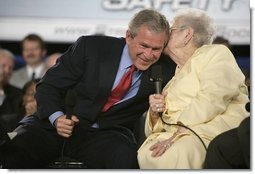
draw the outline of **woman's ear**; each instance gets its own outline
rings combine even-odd
[[[185,32],[186,32],[185,35],[186,33],[185,37],[184,44],[187,45],[193,37],[194,33],[194,30],[193,29],[189,27]]]

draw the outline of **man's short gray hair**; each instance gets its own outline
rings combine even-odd
[[[141,26],[145,26],[148,27],[149,30],[154,32],[157,33],[165,32],[166,34],[166,41],[165,45],[167,44],[169,36],[169,23],[166,18],[165,16],[154,10],[150,9],[144,9],[146,10],[142,10],[136,14],[134,16],[130,22],[129,25],[129,30],[131,34],[131,38],[132,36],[134,38],[137,34],[138,30]]]
[[[199,47],[205,44],[211,44],[215,36],[215,27],[213,21],[213,20],[205,11],[197,9],[189,8],[187,9],[182,9],[178,11],[174,18],[174,21],[178,23],[179,27],[185,28],[186,27],[190,27],[195,30],[194,31],[193,41],[195,45]]]
[[[10,51],[6,49],[0,48],[0,55],[3,55],[9,58],[14,61],[15,57],[13,53]]]

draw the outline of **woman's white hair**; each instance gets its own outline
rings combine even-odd
[[[215,36],[215,33],[216,29],[214,25],[213,20],[205,11],[197,9],[191,8],[185,8],[187,9],[182,9],[177,12],[174,18],[174,22],[178,22],[180,28],[190,27],[194,30],[194,34],[193,39],[194,44],[199,47],[205,44],[211,44]]]

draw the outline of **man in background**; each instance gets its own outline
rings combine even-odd
[[[46,55],[46,47],[45,43],[40,36],[39,36],[35,34],[28,34],[22,41],[22,55],[26,64],[26,66],[15,71],[14,72],[10,80],[10,83],[15,86],[22,89],[26,82],[36,78],[41,78],[45,73],[47,69],[44,62],[44,59]]]
[[[4,128],[8,132],[13,130],[21,119],[21,117],[19,117],[19,112],[22,93],[21,90],[9,84],[9,81],[13,71],[14,63],[14,56],[9,50],[3,49],[0,48],[0,123]]]
[[[55,53],[54,53],[48,56],[45,61],[46,65],[47,70],[48,69],[55,65],[57,60],[62,54],[57,52]]]

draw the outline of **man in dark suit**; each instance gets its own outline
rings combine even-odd
[[[160,55],[168,41],[169,35],[169,25],[165,17],[156,11],[150,10],[143,10],[134,16],[129,25],[129,28],[126,33],[126,38],[117,38],[105,36],[84,36],[79,38],[58,60],[57,64],[49,70],[38,85],[36,95],[38,110],[34,116],[34,120],[22,125],[18,130],[19,134],[10,142],[5,145],[1,153],[3,166],[5,168],[44,168],[57,157],[61,155],[61,150],[66,155],[83,162],[90,168],[105,168],[109,169],[118,168],[126,169],[131,168],[138,168],[137,159],[137,146],[133,132],[135,124],[148,108],[148,100],[149,94],[154,93],[155,89],[153,84],[150,80],[151,65],[155,63],[161,65],[163,70],[163,84],[164,86],[174,74],[175,64],[167,57]],[[67,120],[64,98],[69,89],[73,89],[77,93],[76,103],[72,110],[71,118]],[[121,80],[125,77],[132,77],[132,83],[128,85],[127,92],[123,92],[124,87],[129,80]],[[115,98],[121,93],[125,94],[119,100]],[[9,147],[13,145],[11,153]]]
[[[220,134],[213,139],[209,145],[208,148],[205,160],[204,167],[206,169],[250,169],[250,116],[244,119],[238,127],[225,132]]]
[[[16,126],[21,119],[20,114],[19,116],[20,105],[22,94],[21,90],[9,84],[9,81],[13,70],[14,64],[14,55],[8,50],[4,49],[0,49],[0,123],[3,127],[5,131],[12,131]]]

